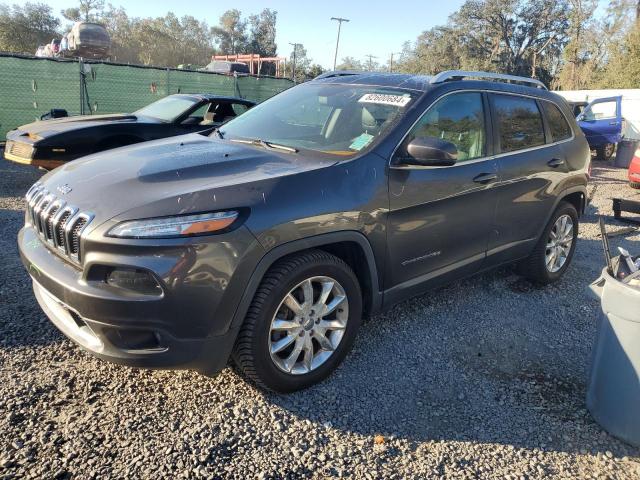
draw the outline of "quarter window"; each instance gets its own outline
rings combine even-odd
[[[543,101],[542,103],[546,116],[553,142],[564,140],[569,138],[573,135],[571,129],[560,109],[554,104],[550,102]]]
[[[493,95],[493,104],[497,119],[501,151],[503,153],[544,145],[545,141],[544,129],[541,115],[535,100],[531,98],[508,95]]]
[[[433,137],[447,141],[454,144],[458,151],[458,163],[486,156],[486,141],[483,103],[481,93],[474,92],[450,94],[439,100],[430,108],[413,128],[405,141],[407,144],[417,137]]]

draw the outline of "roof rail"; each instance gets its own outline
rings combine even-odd
[[[368,72],[349,70],[338,70],[336,71],[331,71],[323,73],[314,78],[314,80],[319,79],[338,77],[345,76],[356,75],[360,75]]]
[[[484,80],[491,80],[521,83],[541,89],[547,90],[547,87],[540,81],[536,79],[526,77],[488,72],[475,71],[451,70],[438,73],[429,80],[431,84],[441,83],[453,80],[460,80],[466,78],[476,78]]]

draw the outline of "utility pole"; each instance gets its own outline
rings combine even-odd
[[[372,59],[376,58],[377,59],[378,57],[371,54],[369,54],[364,56],[368,58],[369,70],[370,71],[372,71]]]
[[[344,22],[349,22],[350,20],[345,18],[337,17],[331,17],[332,22],[333,21],[337,21],[339,26],[338,27],[337,39],[336,44],[333,69],[335,71],[336,69],[338,50],[339,45],[341,28],[341,24]]]
[[[392,52],[390,55],[389,68],[389,72],[393,73],[393,59],[395,54],[402,55],[402,52]]]
[[[297,46],[301,44],[295,43],[293,43],[289,42],[289,44],[293,46],[293,55],[292,74],[292,79],[295,85],[296,81],[296,77],[295,75],[296,67],[296,54]]]

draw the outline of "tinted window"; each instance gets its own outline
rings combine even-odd
[[[571,129],[564,116],[558,107],[552,103],[548,102],[542,102],[551,134],[552,138],[551,140],[554,142],[570,138],[572,135]]]
[[[484,113],[481,93],[470,92],[449,95],[439,100],[432,106],[428,110],[412,130],[406,140],[407,144],[416,137],[433,137],[453,143],[457,147],[458,153],[458,162],[478,158],[486,155]]]
[[[543,145],[545,141],[543,124],[540,112],[534,99],[530,98],[508,95],[493,95],[493,103],[497,118],[500,140],[501,152],[508,152]]]

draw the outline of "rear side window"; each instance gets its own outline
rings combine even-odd
[[[555,142],[571,138],[572,134],[572,131],[565,117],[557,106],[551,102],[543,101],[542,103],[552,137],[551,141]]]
[[[509,95],[493,94],[493,105],[497,118],[497,123],[500,141],[501,152],[504,153],[544,145],[545,139],[542,117],[535,100],[531,98]]]

